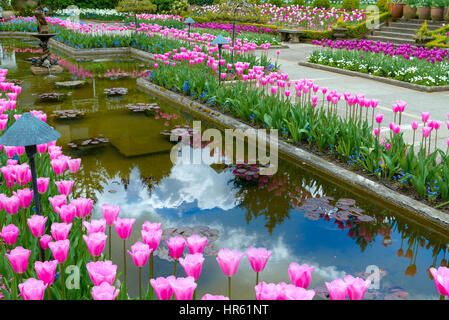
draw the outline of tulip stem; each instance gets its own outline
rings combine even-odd
[[[123,243],[124,244],[123,249],[124,266],[124,284],[126,287],[126,240],[124,240]]]
[[[177,259],[174,259],[174,275],[176,278],[176,273]]]
[[[29,245],[28,244],[28,234],[27,230],[28,232],[26,225],[27,227],[26,216],[26,212],[24,208],[22,208],[23,224],[23,231],[25,235],[25,246]]]
[[[111,260],[111,226],[109,226],[109,260]]]
[[[445,296],[444,295],[440,295],[440,300],[445,300]]]
[[[228,277],[228,292],[229,300],[231,300],[231,277]]]
[[[256,287],[258,285],[259,281],[259,272],[256,272]]]
[[[51,286],[48,286],[47,291],[47,299],[50,300],[51,300],[50,287]]]
[[[65,300],[65,295],[64,280],[64,276],[63,263],[60,263],[60,270],[61,280],[62,296],[62,300]]]
[[[139,299],[142,300],[141,284],[141,272],[142,268],[140,266],[139,269]]]

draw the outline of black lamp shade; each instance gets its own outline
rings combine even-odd
[[[0,138],[0,145],[9,146],[28,146],[48,143],[56,140],[60,138],[60,133],[51,128],[48,124],[29,113],[24,113]]]

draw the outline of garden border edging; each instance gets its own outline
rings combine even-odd
[[[337,179],[340,182],[353,189],[354,187],[368,195],[375,197],[402,213],[406,216],[410,217],[410,213],[416,217],[425,220],[438,228],[445,228],[449,227],[449,215],[400,193],[390,189],[385,186],[339,166],[307,151],[283,141],[280,140],[278,146],[280,153],[301,166],[305,166],[311,168],[328,177]],[[186,109],[190,112],[210,121],[221,127],[246,130],[254,128],[232,117],[216,111],[201,103],[182,95],[157,85],[144,78],[137,78],[137,88],[145,92],[169,101]]]
[[[392,85],[402,87],[413,90],[425,92],[438,92],[449,91],[449,85],[441,86],[426,86],[409,83],[402,81],[373,75],[369,74],[362,73],[355,71],[347,70],[309,62],[298,62],[298,65],[313,68],[331,72],[339,73],[344,75],[360,77]]]

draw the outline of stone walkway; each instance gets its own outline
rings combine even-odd
[[[449,131],[445,123],[449,120],[447,114],[449,111],[449,91],[441,92],[428,93],[395,86],[364,78],[344,75],[337,73],[301,66],[297,63],[301,61],[306,61],[311,52],[321,47],[310,44],[294,44],[288,43],[289,48],[279,50],[281,54],[277,57],[276,50],[268,50],[268,56],[275,62],[277,58],[281,66],[280,71],[288,73],[291,80],[296,80],[304,78],[314,79],[317,84],[329,88],[329,90],[336,90],[341,93],[348,92],[352,94],[364,93],[368,99],[373,98],[380,100],[377,112],[384,114],[383,131],[388,131],[389,122],[394,121],[394,114],[392,110],[392,105],[398,100],[403,100],[407,102],[407,106],[403,114],[401,128],[404,132],[404,136],[407,141],[412,142],[412,132],[410,124],[412,120],[418,121],[421,126],[421,119],[420,112],[425,111],[431,113],[430,119],[442,121],[443,123],[438,133],[438,145],[442,150],[446,150],[447,146],[446,140],[449,135]],[[421,142],[421,128],[418,129],[416,134],[419,138],[417,143]],[[257,55],[266,54],[257,51]]]

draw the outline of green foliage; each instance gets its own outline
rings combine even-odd
[[[407,0],[405,4],[406,5],[413,8],[417,7],[419,3],[419,0]]]
[[[342,3],[342,9],[348,10],[355,9],[359,9],[359,0],[343,0]]]
[[[156,11],[156,5],[152,4],[151,0],[120,0],[116,8],[117,12],[124,12],[143,13],[151,13]]]
[[[269,4],[279,7],[283,7],[285,4],[283,0],[269,0]]]
[[[154,4],[158,5],[157,6],[157,12],[160,13],[169,13],[171,9],[173,1],[171,0],[153,0]]]
[[[356,25],[350,26],[346,26],[348,30],[347,30],[346,34],[350,37],[354,38],[359,36],[369,31],[369,25],[374,25],[375,22],[377,18],[379,19],[379,23],[383,23],[385,21],[390,17],[390,13],[388,12],[384,12],[375,17],[375,15],[371,16],[365,21]]]
[[[9,0],[0,0],[0,7],[4,8],[2,9],[4,10],[8,10],[12,9],[12,7]]]
[[[330,0],[314,0],[312,4],[313,7],[322,8],[324,8],[329,9],[330,7]]]
[[[304,0],[293,0],[291,3],[291,5],[304,6],[306,6],[306,4]]]
[[[214,1],[212,0],[191,0],[187,1],[192,5],[205,6],[214,4]]]
[[[418,0],[418,7],[430,7],[431,5],[431,0]]]
[[[81,8],[85,8],[108,9],[112,9],[117,6],[118,0],[45,0],[45,5],[54,10],[59,9],[64,9],[71,5],[75,5]]]
[[[378,7],[380,12],[387,12],[388,10],[388,0],[377,0],[377,7]]]
[[[185,12],[188,10],[189,6],[189,4],[187,0],[177,0],[173,2],[172,9],[172,13],[176,14],[180,14],[181,12]]]
[[[448,6],[449,4],[447,0],[431,0],[431,7],[438,8],[443,8]]]

